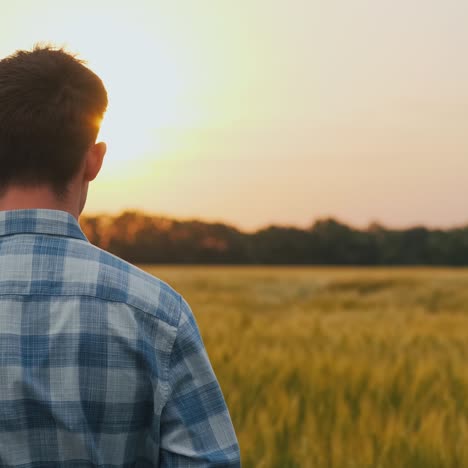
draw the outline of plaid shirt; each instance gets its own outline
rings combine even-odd
[[[73,216],[63,211],[36,209],[0,212],[0,466],[28,468],[59,467],[240,467],[239,446],[224,399],[208,358],[193,315],[186,301],[165,283],[116,257],[90,244]]]

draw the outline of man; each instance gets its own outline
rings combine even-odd
[[[86,201],[88,185],[99,173],[106,150],[105,143],[96,143],[99,126],[107,106],[107,94],[101,80],[79,60],[59,48],[37,47],[31,51],[20,51],[0,61],[0,467],[49,467],[240,467],[238,444],[224,399],[203,345],[194,317],[186,301],[165,283],[89,243],[79,226],[78,219]]]

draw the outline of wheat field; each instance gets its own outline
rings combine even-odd
[[[468,270],[442,269],[373,269],[351,268],[146,266],[142,267],[170,284],[185,296],[194,312],[212,363],[226,398],[241,447],[243,467],[398,468],[443,468],[468,467]]]

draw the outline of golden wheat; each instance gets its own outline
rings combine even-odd
[[[195,314],[214,368],[223,389],[240,442],[244,467],[397,468],[443,468],[468,467],[468,271],[444,269],[275,268],[233,267],[178,267],[144,266],[147,270],[169,283],[186,297]]]

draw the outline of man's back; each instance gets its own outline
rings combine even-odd
[[[74,217],[61,210],[32,209],[26,210],[0,211],[0,466],[5,467],[148,467],[158,466],[177,467],[240,467],[238,444],[222,394],[208,359],[193,316],[186,301],[166,284],[120,259],[91,245],[87,240]]]

